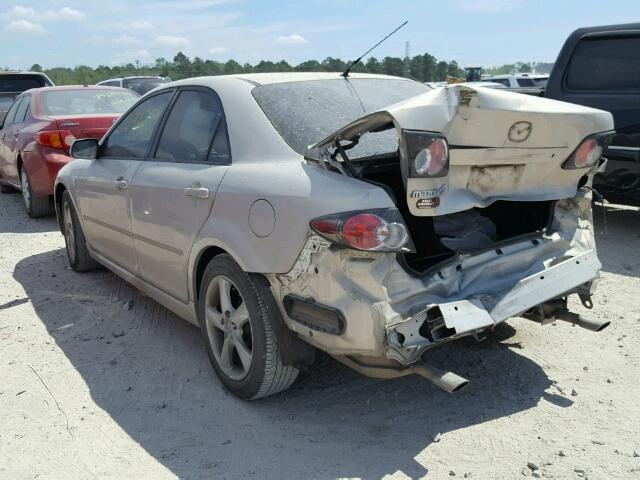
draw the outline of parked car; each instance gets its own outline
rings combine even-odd
[[[55,85],[44,73],[36,72],[16,72],[10,71],[8,72],[0,72],[0,123],[17,96],[24,91],[32,88],[36,88]]]
[[[548,77],[547,75],[517,74],[519,75],[499,75],[482,78],[481,82],[499,83],[512,91],[537,96],[542,96],[544,91],[545,81]]]
[[[102,139],[76,140],[71,149],[75,160],[58,173],[54,201],[72,269],[85,272],[101,263],[180,316],[200,326],[211,363],[224,385],[240,398],[255,399],[286,389],[295,379],[301,366],[312,362],[316,347],[366,375],[386,378],[418,373],[450,392],[467,384],[466,379],[426,364],[421,356],[437,344],[466,336],[478,336],[512,316],[524,314],[542,323],[561,318],[598,331],[608,323],[586,320],[567,310],[567,296],[578,295],[587,307],[599,269],[591,220],[591,178],[614,128],[609,112],[493,89],[454,85],[435,89],[407,79],[354,73],[347,79],[333,73],[280,73],[209,77],[184,80],[165,85],[139,100]]]
[[[69,147],[76,138],[101,138],[119,116],[137,100],[138,95],[126,89],[103,87],[66,86],[37,88],[25,91],[18,97],[10,108],[0,128],[0,183],[3,193],[21,190],[27,214],[33,218],[51,213],[50,199],[53,193],[54,181],[59,169],[70,161]]]
[[[145,94],[151,90],[161,85],[171,82],[170,77],[152,76],[129,76],[131,77],[126,77],[110,79],[99,82],[98,85],[127,88],[141,95]]]
[[[594,178],[594,187],[609,200],[623,203],[640,204],[640,23],[602,26],[578,29],[569,36],[561,50],[555,63],[545,93],[546,97],[605,110],[612,113],[617,133],[604,155],[608,160],[605,171]]]

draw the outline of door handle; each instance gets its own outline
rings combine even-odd
[[[126,180],[122,179],[116,179],[118,180],[114,181],[114,185],[117,189],[122,190],[126,190],[128,187],[128,183]]]
[[[184,189],[185,196],[201,199],[205,199],[209,198],[210,191],[208,188],[196,186],[191,186],[193,187],[188,187]]]

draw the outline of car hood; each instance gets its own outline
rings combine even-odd
[[[412,214],[419,216],[433,216],[465,210],[474,207],[484,207],[498,200],[540,201],[571,197],[575,195],[580,178],[585,174],[585,170],[564,170],[562,165],[584,138],[592,134],[614,130],[611,113],[577,105],[495,89],[462,85],[454,85],[436,89],[364,116],[348,124],[311,147],[321,149],[330,147],[337,140],[353,140],[367,133],[396,128],[401,138],[403,130],[414,130],[440,133],[446,137],[450,148],[450,173],[444,178],[407,178],[407,159],[400,157],[409,208]],[[429,202],[417,200],[436,196],[439,201]],[[419,203],[427,208],[418,208]]]

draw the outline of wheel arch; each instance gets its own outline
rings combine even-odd
[[[199,299],[199,293],[204,272],[210,261],[217,256],[223,254],[229,254],[229,252],[220,246],[210,245],[201,249],[197,255],[194,263],[192,279],[191,283],[192,283],[194,303],[197,303]]]
[[[54,205],[56,216],[57,222],[61,232],[63,232],[62,213],[61,206],[62,198],[64,191],[68,190],[66,186],[60,182],[54,186]]]

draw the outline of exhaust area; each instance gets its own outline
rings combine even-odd
[[[594,318],[585,318],[578,314],[567,310],[562,310],[555,313],[555,318],[558,320],[564,321],[578,326],[594,332],[599,332],[610,326],[610,321],[605,321]]]
[[[407,366],[402,365],[395,361],[372,357],[362,358],[357,358],[353,356],[333,356],[336,360],[364,375],[372,378],[389,379],[402,377],[413,374],[416,374],[428,380],[441,389],[449,393],[453,393],[465,388],[470,381],[452,372],[443,370],[424,362],[420,362],[416,364]]]
[[[567,322],[593,332],[599,332],[610,326],[610,321],[595,319],[597,318],[585,318],[574,312],[569,311],[567,307],[567,302],[566,298],[560,298],[543,303],[534,308],[522,315],[523,317],[544,325],[552,322],[556,320]]]

